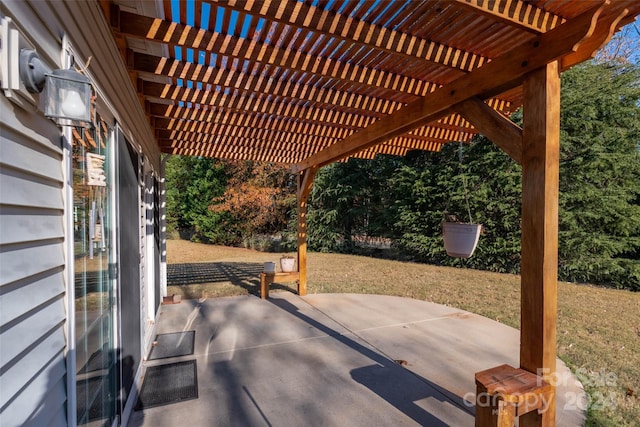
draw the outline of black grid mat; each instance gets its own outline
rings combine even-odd
[[[155,339],[156,343],[152,348],[148,360],[152,360],[179,356],[192,355],[194,351],[195,331],[187,331],[185,332],[181,332],[161,334],[157,335]]]
[[[145,377],[135,410],[139,410],[198,398],[197,371],[196,360],[191,360],[156,366],[148,367],[145,373]]]

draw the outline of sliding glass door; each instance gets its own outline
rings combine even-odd
[[[113,183],[109,181],[109,169],[114,167],[113,132],[98,116],[93,130],[73,130],[72,168],[73,172],[73,198],[75,315],[76,383],[77,425],[110,426],[117,414],[118,368],[117,364],[115,323],[116,309],[115,280],[110,268],[115,258],[115,245],[110,235],[115,222],[112,217]]]

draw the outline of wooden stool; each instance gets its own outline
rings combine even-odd
[[[260,273],[260,294],[262,299],[267,299],[269,292],[269,286],[278,279],[277,281],[287,282],[291,282],[299,280],[299,272],[290,272],[268,273]]]
[[[546,382],[542,381],[542,378],[526,370],[518,369],[505,364],[475,374],[476,388],[476,404],[475,427],[495,426],[504,427],[513,427],[516,417],[534,410],[546,411],[547,404],[554,396],[555,392],[553,386]]]

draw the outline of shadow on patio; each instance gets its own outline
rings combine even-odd
[[[518,332],[504,325],[464,311],[422,301],[389,296],[342,294],[319,294],[300,297],[289,292],[275,292],[269,300],[249,296],[192,300],[162,307],[157,330],[158,336],[194,331],[193,351],[189,354],[145,362],[146,378],[153,367],[190,362],[197,373],[195,378],[196,398],[143,409],[133,413],[129,426],[211,425],[216,426],[390,426],[411,425],[434,426],[473,426],[474,372],[505,363],[516,365],[519,351]],[[581,425],[583,415],[578,411],[567,411],[564,402],[580,391],[571,384],[558,390],[559,426]],[[165,385],[171,388],[183,381],[178,375],[166,378]],[[567,370],[560,362],[559,369]]]
[[[260,274],[263,270],[263,264],[246,262],[206,262],[202,263],[167,264],[167,286],[179,286],[184,299],[196,299],[202,297],[202,290],[190,288],[194,285],[203,285],[228,284],[241,288],[250,295],[259,295]],[[291,290],[293,289],[274,282],[269,289],[274,290]]]

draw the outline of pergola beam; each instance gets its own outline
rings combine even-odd
[[[610,7],[604,11],[603,16],[597,22],[593,32],[593,36],[588,38],[567,55],[563,57],[560,63],[560,71],[563,71],[571,67],[594,57],[595,53],[605,45],[611,38],[620,25],[622,25],[629,13],[628,9],[619,7],[614,1]]]
[[[295,173],[316,165],[321,166],[339,160],[363,149],[374,146],[386,140],[425,125],[453,112],[458,104],[475,97],[485,99],[520,85],[525,75],[569,53],[578,51],[581,42],[595,33],[597,20],[604,6],[600,4],[576,18],[509,51],[482,67],[444,86],[345,139],[342,143],[334,145],[306,159],[292,168]]]

